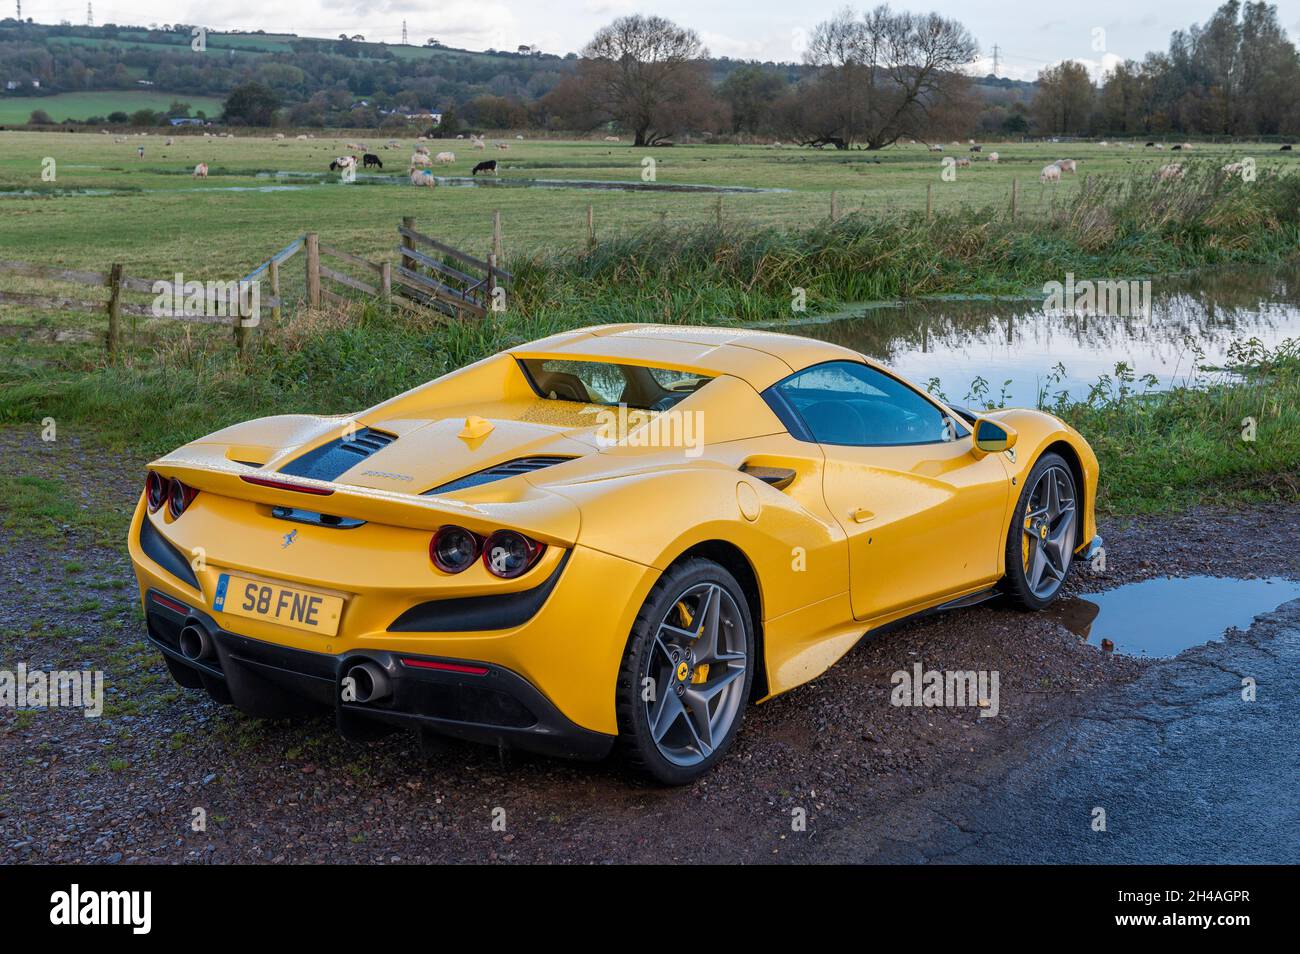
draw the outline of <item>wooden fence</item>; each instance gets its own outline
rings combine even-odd
[[[399,283],[399,294],[456,318],[466,315],[481,318],[490,310],[502,310],[506,299],[497,290],[505,290],[513,280],[513,276],[497,266],[500,253],[500,218],[498,212],[494,217],[493,251],[483,260],[417,231],[414,218],[404,217],[399,231],[401,260],[393,277]],[[448,265],[445,259],[451,259],[456,265]]]
[[[143,293],[158,297],[160,284],[172,289],[174,279],[150,280],[125,275],[123,265],[115,263],[105,272],[73,270],[13,261],[0,261],[0,272],[50,282],[109,289],[107,299],[91,299],[54,294],[31,294],[0,290],[0,303],[51,311],[80,311],[105,314],[107,321],[105,344],[110,357],[115,357],[120,349],[121,337],[121,317],[128,316],[149,320],[171,319],[202,323],[230,323],[234,328],[242,349],[247,331],[245,321],[237,302],[234,315],[199,315],[182,312],[161,314],[150,304],[128,301],[123,296],[128,293]],[[204,288],[203,301],[221,305],[228,303],[219,290]],[[279,307],[278,298],[267,303]]]
[[[269,308],[272,322],[281,318],[283,300],[281,284],[282,269],[298,252],[304,252],[306,299],[315,308],[325,302],[345,305],[349,299],[325,286],[328,281],[389,304],[394,303],[394,290],[404,301],[436,310],[441,316],[483,318],[489,310],[504,309],[504,290],[514,279],[497,264],[501,254],[500,213],[494,215],[493,250],[484,261],[416,230],[414,219],[404,216],[399,231],[401,263],[375,262],[320,242],[318,233],[309,232],[293,240],[238,281],[237,287],[266,282],[270,295],[258,295],[258,308]],[[56,294],[31,294],[0,290],[0,302],[39,310],[101,312],[107,319],[105,343],[110,358],[120,351],[122,315],[149,320],[163,319],[231,324],[240,354],[247,351],[250,328],[258,322],[248,322],[243,303],[235,303],[234,313],[196,314],[172,310],[161,313],[151,305],[124,299],[127,293],[145,293],[155,297],[174,288],[175,277],[154,281],[125,275],[121,264],[113,264],[107,272],[81,271],[0,259],[0,276],[8,274],[45,281],[109,289],[107,298],[99,300]],[[220,306],[230,304],[221,289],[204,284],[202,301]],[[361,271],[362,277],[339,270],[345,265]],[[180,293],[186,303],[193,296]]]

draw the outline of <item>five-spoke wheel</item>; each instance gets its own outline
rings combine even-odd
[[[1012,599],[1027,608],[1042,609],[1057,595],[1069,573],[1078,536],[1075,481],[1068,464],[1056,453],[1048,453],[1039,459],[1029,474],[1008,534],[1007,545],[1007,590]]]
[[[723,567],[708,560],[692,559],[669,569],[647,599],[629,642],[619,686],[620,730],[630,758],[658,780],[672,784],[686,783],[706,771],[730,744],[742,720],[752,680],[753,627],[745,597],[733,576]]]

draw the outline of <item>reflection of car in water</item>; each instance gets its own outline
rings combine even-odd
[[[178,682],[265,717],[331,707],[343,734],[361,738],[387,724],[576,757],[601,757],[618,742],[633,762],[664,783],[683,783],[709,769],[732,743],[750,699],[765,700],[818,676],[869,631],[917,613],[978,602],[1001,590],[1022,606],[1039,609],[1053,599],[1079,555],[1093,545],[1097,459],[1079,434],[1049,415],[1022,409],[976,414],[944,404],[852,351],[799,337],[713,328],[613,326],[571,332],[520,346],[413,389],[350,418],[286,415],[247,421],[188,444],[152,463],[129,538],[151,636]]]

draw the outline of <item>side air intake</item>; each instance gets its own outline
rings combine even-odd
[[[349,437],[340,437],[300,456],[282,467],[279,473],[327,481],[331,481],[363,460],[392,443],[396,439],[395,435],[368,428],[358,430]]]
[[[425,491],[423,495],[432,495],[450,493],[498,480],[539,470],[552,465],[564,462],[574,458],[559,456],[535,456],[520,458],[499,464],[461,477]]]

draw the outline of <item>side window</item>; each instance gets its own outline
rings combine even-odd
[[[864,446],[882,446],[932,443],[955,440],[970,432],[961,422],[945,415],[937,406],[905,384],[865,365],[844,361],[821,364],[802,371],[773,386],[779,401],[793,411],[812,439],[825,444]]]

